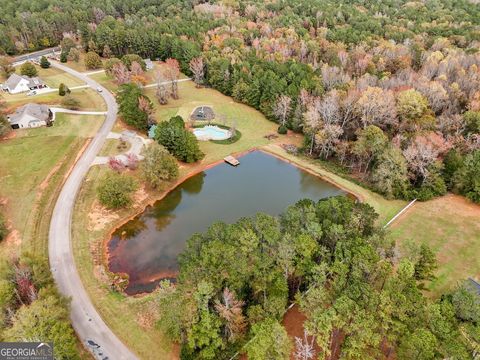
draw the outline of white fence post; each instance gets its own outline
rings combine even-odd
[[[393,222],[402,214],[412,206],[417,200],[418,199],[414,199],[398,213],[386,224],[382,227],[385,229],[386,228]]]

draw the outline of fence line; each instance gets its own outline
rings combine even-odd
[[[386,228],[393,222],[401,215],[413,205],[417,200],[418,199],[414,199],[392,218],[388,223],[383,226],[384,230]]]

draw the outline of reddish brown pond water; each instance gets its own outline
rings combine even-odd
[[[240,166],[232,167],[223,163],[188,179],[172,191],[163,199],[147,209],[143,213],[116,230],[108,244],[109,254],[109,267],[112,272],[123,272],[129,275],[130,281],[126,293],[133,294],[152,291],[161,279],[174,279],[178,271],[177,257],[183,250],[188,239],[193,233],[205,231],[213,222],[220,221],[232,223],[243,217],[251,216],[258,212],[263,212],[274,215],[279,214],[288,206],[303,198],[318,199],[341,194],[343,191],[307,172],[263,152],[252,152],[242,157]]]

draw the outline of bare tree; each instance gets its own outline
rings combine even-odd
[[[337,86],[345,84],[349,82],[351,78],[348,74],[341,69],[337,67],[333,66],[329,66],[326,64],[321,68],[322,77],[322,81],[326,89],[329,90]]]
[[[147,119],[148,125],[154,124],[155,122],[152,117],[153,111],[152,105],[149,99],[144,96],[140,96],[138,99],[138,108],[147,115]]]
[[[215,309],[218,313],[221,318],[225,320],[226,323],[225,330],[226,335],[230,341],[234,341],[244,334],[246,330],[247,324],[245,317],[242,313],[244,302],[236,299],[235,294],[227,288],[225,288],[222,295],[222,302],[217,300],[215,303]]]
[[[117,84],[120,85],[128,83],[131,81],[131,75],[126,66],[122,63],[118,63],[113,66],[113,67],[111,71],[113,76],[114,77]]]
[[[413,141],[403,152],[404,155],[407,162],[409,172],[409,176],[412,180],[416,180],[420,179],[422,184],[429,178],[431,165],[437,160],[440,154],[446,151],[449,147],[441,135],[431,133],[424,136],[417,136]]]
[[[340,95],[337,90],[332,90],[326,94],[321,101],[317,102],[316,105],[317,110],[320,114],[321,118],[324,124],[336,124],[340,121],[341,117],[340,106]]]
[[[339,142],[339,137],[343,134],[343,130],[338,125],[332,124],[324,124],[323,128],[318,131],[315,135],[315,147],[320,151],[320,156],[324,158],[328,158],[335,150],[336,146]]]
[[[108,165],[112,170],[117,172],[119,173],[125,169],[125,165],[121,160],[116,157],[111,156],[108,160]]]
[[[304,329],[304,338],[295,337],[295,349],[294,358],[297,360],[309,360],[314,359],[315,355],[314,342],[315,340],[313,336],[309,338],[306,331]]]
[[[275,103],[274,102],[273,111],[274,115],[277,117],[281,125],[284,126],[286,125],[286,121],[291,110],[291,98],[288,96],[283,94],[278,96]]]
[[[131,69],[130,72],[132,76],[143,76],[144,74],[144,72],[141,66],[138,62],[134,61],[133,61],[131,65]]]
[[[197,88],[201,87],[204,81],[204,67],[205,69],[203,58],[201,57],[196,57],[191,60],[189,64],[189,67],[193,74],[195,83]]]
[[[165,85],[165,79],[161,71],[157,71],[156,75],[155,75],[157,86],[155,95],[158,101],[161,105],[164,105],[168,103],[168,92]]]
[[[394,125],[396,122],[396,116],[395,99],[393,93],[389,90],[385,91],[377,87],[368,87],[361,95],[356,104],[356,109],[361,121],[361,124],[363,128],[373,124],[385,129],[387,125]]]
[[[178,91],[178,81],[180,73],[180,69],[179,62],[175,59],[170,58],[165,61],[165,69],[164,74],[167,79],[167,80],[171,82],[171,96],[174,100],[179,98]]]
[[[315,144],[315,136],[317,132],[321,126],[321,118],[316,105],[320,100],[318,99],[308,106],[307,110],[304,114],[304,129],[310,136],[310,147],[309,154],[312,155]]]

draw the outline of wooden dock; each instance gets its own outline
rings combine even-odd
[[[232,156],[228,156],[224,158],[224,161],[229,164],[233,166],[238,166],[240,164],[239,160],[238,160]]]

